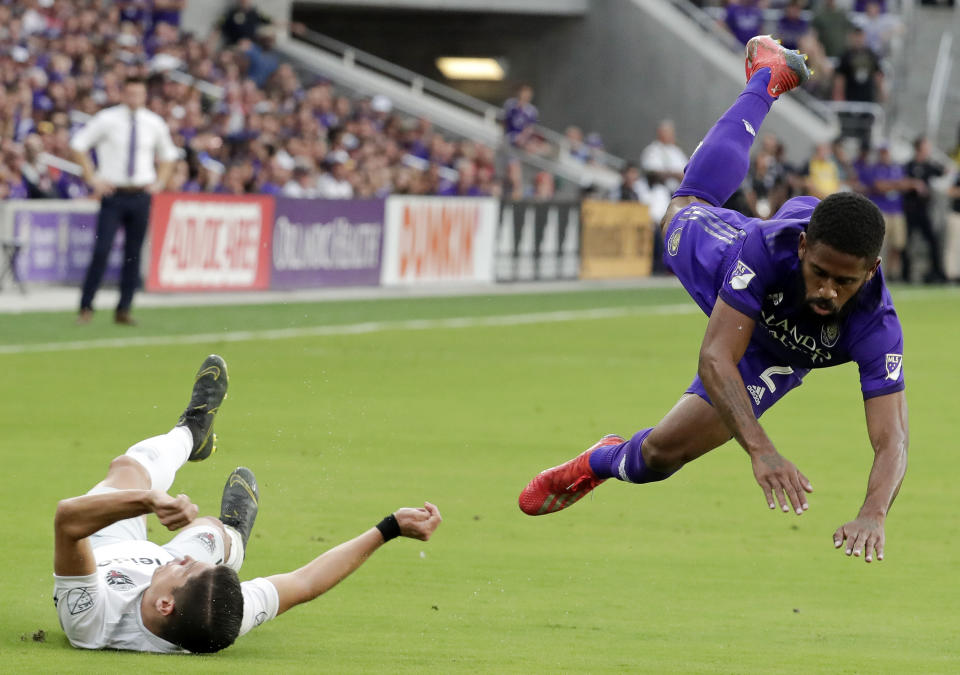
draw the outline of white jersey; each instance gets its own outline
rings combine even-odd
[[[86,576],[55,576],[54,600],[63,630],[74,647],[89,649],[112,649],[168,653],[184,653],[183,649],[151,633],[143,624],[140,609],[141,599],[158,567],[175,559],[173,553],[147,540],[131,540],[99,547],[94,550],[97,566],[96,572]],[[239,636],[277,616],[279,600],[276,588],[264,577],[241,583],[243,598],[243,616]]]

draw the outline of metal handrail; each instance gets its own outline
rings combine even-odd
[[[733,52],[742,52],[744,46],[730,33],[722,29],[716,24],[716,20],[705,10],[695,6],[688,0],[669,0],[675,7],[700,26],[703,31],[709,34]],[[791,97],[805,107],[824,122],[831,123],[835,121],[835,117],[823,101],[801,88],[797,88],[791,93]]]
[[[187,72],[175,70],[170,70],[165,72],[166,76],[175,81],[195,88],[206,95],[219,100],[224,97],[224,89],[220,86],[193,76]]]
[[[355,63],[379,72],[408,85],[413,89],[427,92],[456,104],[482,116],[490,122],[494,122],[499,114],[499,109],[453,88],[434,81],[396,64],[353,47],[334,38],[307,29],[292,36],[303,40],[316,47],[323,49],[340,57],[345,61]]]
[[[376,56],[355,48],[334,38],[307,29],[293,36],[302,39],[312,45],[340,57],[346,62],[364,66],[406,84],[415,91],[428,93],[483,117],[489,124],[497,123],[501,116],[501,109],[466,94],[456,89],[427,78],[403,67]],[[538,124],[534,126],[534,131],[551,145],[555,151],[555,155],[559,157],[569,151],[569,143],[565,137],[556,131]],[[600,150],[596,150],[591,153],[601,164],[615,170],[621,170],[626,163],[622,158]]]

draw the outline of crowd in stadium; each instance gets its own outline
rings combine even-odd
[[[391,193],[453,195],[521,194],[534,189],[523,185],[509,167],[499,179],[495,174],[493,149],[470,140],[453,140],[435,131],[429,120],[398,116],[385,96],[349,97],[321,77],[307,81],[273,52],[270,28],[246,1],[248,19],[237,21],[238,12],[228,12],[220,30],[202,38],[179,28],[184,0],[116,0],[31,0],[0,3],[0,153],[0,198],[83,197],[90,188],[58,162],[43,161],[48,155],[70,161],[69,138],[98,109],[119,103],[122,84],[129,75],[147,78],[150,109],[165,119],[177,146],[185,149],[168,190],[281,194],[290,196],[338,198],[379,196]],[[205,85],[197,88],[177,73],[187,73]]]
[[[165,119],[176,145],[184,150],[167,189],[231,194],[260,193],[300,197],[340,198],[384,196],[391,193],[431,195],[502,195],[509,198],[551,198],[557,189],[552,175],[543,171],[526,183],[518,160],[498,162],[495,149],[471,140],[447,138],[428,121],[398,114],[386,96],[357,97],[338,90],[325,78],[306,78],[272,52],[272,27],[247,0],[225,14],[219,30],[203,38],[180,28],[180,15],[186,0],[1,0],[0,15],[0,198],[72,198],[90,195],[90,186],[52,157],[71,161],[70,137],[94,112],[119,102],[123,81],[130,75],[148,79],[150,109]],[[838,100],[881,101],[884,90],[882,62],[900,32],[900,22],[883,0],[858,0],[851,5],[831,0],[731,0],[697,3],[712,12],[741,41],[765,30],[809,54],[819,77],[811,80],[813,93]],[[889,155],[868,146],[853,160],[843,142],[817,148],[805,167],[790,166],[780,140],[768,135],[757,145],[743,206],[761,216],[772,214],[785,199],[802,192],[823,196],[839,189],[853,189],[883,200],[897,192],[891,210],[918,190],[915,184],[896,183],[896,190],[878,191],[871,178],[876,164]],[[646,201],[655,214],[663,209],[683,170],[688,155],[676,145],[671,124],[664,122],[638,162],[625,168],[622,186],[608,197]],[[525,86],[503,107],[505,138],[514,146],[537,154],[539,138],[530,132],[538,117],[531,88]],[[569,127],[566,135],[571,157],[590,163],[602,144],[598,134]]]

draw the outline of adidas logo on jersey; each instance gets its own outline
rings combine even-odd
[[[762,398],[766,391],[764,387],[756,385],[747,385],[747,390],[752,396],[756,405],[759,406]]]

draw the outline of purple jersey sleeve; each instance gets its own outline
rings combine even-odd
[[[858,364],[863,398],[867,399],[904,390],[905,386],[903,371],[903,337],[900,323],[892,304],[884,303],[871,320],[853,339],[850,349],[850,357]]]
[[[756,319],[759,315],[765,299],[766,289],[774,277],[774,272],[771,255],[766,243],[762,226],[750,229],[744,240],[738,255],[734,257],[725,273],[719,295],[726,303],[749,317]]]

